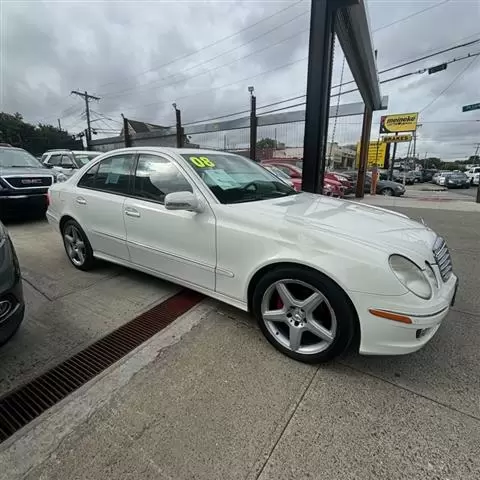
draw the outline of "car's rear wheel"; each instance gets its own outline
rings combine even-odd
[[[92,269],[95,263],[95,259],[93,255],[93,251],[86,235],[76,221],[72,220],[67,220],[62,227],[62,235],[65,248],[68,257],[71,263],[78,269],[86,271]]]
[[[269,272],[260,280],[255,289],[252,300],[252,310],[264,335],[273,346],[283,353],[296,360],[308,363],[318,363],[328,361],[344,352],[350,344],[354,336],[357,323],[356,315],[346,294],[332,281],[318,272],[298,267],[286,267]]]
[[[394,196],[394,190],[390,188],[383,188],[380,193],[385,196]]]

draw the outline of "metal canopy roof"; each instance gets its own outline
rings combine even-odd
[[[349,66],[354,79],[364,100],[365,104],[374,110],[380,110],[382,107],[382,102],[374,52],[367,14],[364,0],[338,0],[339,7],[336,11],[334,28]]]

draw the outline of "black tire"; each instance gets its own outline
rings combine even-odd
[[[388,196],[395,196],[395,193],[393,189],[388,187],[383,189],[380,192],[381,195]]]
[[[91,245],[84,231],[76,221],[72,220],[68,220],[63,224],[62,229],[62,237],[64,245],[65,250],[68,258],[74,267],[80,270],[84,271],[88,271],[94,268],[96,262]],[[72,228],[78,232],[78,235],[84,245],[83,262],[77,261],[74,260],[69,252],[69,247],[68,242],[65,237]]]
[[[293,267],[282,267],[269,272],[262,277],[254,290],[251,304],[253,313],[263,334],[276,349],[288,356],[298,361],[312,364],[321,363],[329,361],[345,352],[351,344],[358,331],[358,321],[356,313],[349,299],[343,290],[334,282],[319,272],[304,268],[292,266]],[[336,329],[332,343],[325,349],[318,353],[299,353],[283,346],[268,329],[262,315],[262,304],[265,295],[275,283],[282,280],[299,281],[315,287],[327,300],[335,315]]]
[[[25,307],[22,305],[18,313],[13,316],[3,323],[0,323],[0,346],[5,344],[15,335],[19,328],[22,322],[24,317]]]

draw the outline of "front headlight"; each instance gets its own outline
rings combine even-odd
[[[397,278],[406,288],[419,297],[427,300],[431,298],[432,294],[432,289],[428,280],[425,274],[415,263],[400,255],[391,255],[389,259],[390,267]]]
[[[61,172],[57,174],[56,179],[58,183],[66,182],[65,181],[69,178]]]

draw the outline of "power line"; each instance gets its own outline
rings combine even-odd
[[[246,110],[242,111],[230,114],[218,116],[216,117],[205,119],[200,120],[184,124],[183,125],[183,126],[187,126],[210,121],[215,120],[231,117],[250,112],[250,110]]]
[[[410,72],[386,79],[379,82],[381,84],[388,83],[392,81],[408,77],[417,74],[422,74],[429,70],[428,68],[424,68],[413,72]],[[448,64],[463,60],[474,57],[478,57],[480,54],[480,52],[476,52],[478,53],[469,54],[463,57],[453,59],[449,61],[443,63]],[[268,111],[269,112],[262,112],[262,115],[264,115],[278,111],[284,110],[298,106],[307,104],[303,102],[297,104],[284,107]],[[468,67],[470,67],[473,62],[472,60],[467,66],[451,83],[446,89],[439,94],[440,97],[447,89],[451,87],[458,77],[466,71]],[[358,88],[354,88],[349,90],[331,95],[330,98],[358,91]],[[276,102],[281,103],[292,100],[294,98],[287,99],[282,102]],[[431,105],[429,105],[420,111],[423,111]],[[304,95],[295,98],[300,98],[305,97],[305,95]],[[476,58],[472,59],[476,61]]]
[[[462,77],[465,72],[469,69],[478,58],[479,53],[476,54],[476,55],[468,65],[456,75],[452,81],[430,102],[423,108],[420,111],[420,113],[426,110],[442,96],[458,79]]]
[[[134,78],[159,69],[168,66],[177,61],[182,60],[198,53],[216,45],[222,42],[230,39],[238,35],[243,32],[248,30],[290,9],[301,3],[304,0],[299,0],[284,8],[264,18],[225,37],[219,39],[207,45],[182,56],[173,59],[167,62],[134,75],[131,76]],[[99,88],[109,85],[119,83],[114,81],[100,85]]]
[[[375,33],[382,30],[390,27],[404,21],[414,17],[421,14],[425,12],[436,8],[444,4],[449,2],[451,0],[443,0],[443,1],[429,7],[427,7],[419,11],[415,12],[397,20],[373,30],[373,33]]]
[[[242,44],[197,64],[196,64],[178,72],[147,83],[108,94],[103,95],[104,98],[112,98],[121,95],[126,92],[133,90],[139,90],[148,85],[155,85],[159,82],[179,75],[187,72],[204,65],[218,58],[237,50],[274,31],[280,28],[302,16],[303,16],[308,12],[304,12],[273,28]],[[244,59],[276,46],[282,43],[298,36],[310,30],[307,28],[275,43],[250,53],[244,56],[216,67],[207,70],[195,75],[200,76],[212,72],[230,65]],[[165,87],[188,81],[190,78],[182,78],[182,79],[166,84],[158,85],[158,87]]]
[[[225,84],[207,89],[180,97],[175,98],[176,102],[180,100],[194,96],[200,95],[207,92],[214,90],[219,90],[223,88],[229,87],[243,82],[247,80],[251,80],[259,77],[291,66],[306,60],[309,57],[303,57],[303,58],[293,61],[265,71],[260,73],[253,76],[245,77],[237,81]],[[143,105],[137,107],[135,111],[141,108],[157,105],[161,105],[166,104],[171,102],[165,101],[163,102],[155,102]]]

